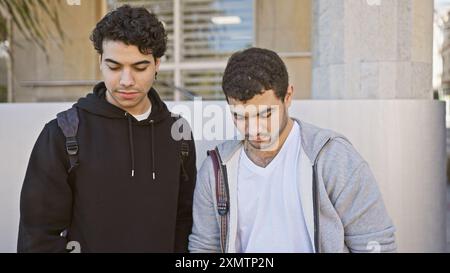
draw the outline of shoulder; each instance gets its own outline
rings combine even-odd
[[[50,138],[59,139],[63,140],[65,138],[63,133],[60,128],[58,124],[58,122],[56,118],[55,118],[46,123],[45,125],[42,132],[48,135]]]
[[[346,177],[350,175],[366,161],[363,158],[348,139],[344,135],[328,129],[324,129],[304,122],[299,122],[303,147],[309,158],[312,164],[317,161],[318,168],[325,177]]]

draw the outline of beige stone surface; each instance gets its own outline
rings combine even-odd
[[[372,99],[432,99],[432,42],[433,0],[405,0],[401,1],[385,0],[376,1],[358,0],[318,0],[313,2],[313,48],[312,97],[320,99],[359,99],[363,98]]]

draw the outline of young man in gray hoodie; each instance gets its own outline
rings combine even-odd
[[[259,48],[251,48],[232,55],[228,62],[223,79],[223,89],[229,104],[234,123],[244,139],[227,141],[217,147],[204,162],[198,174],[194,197],[192,233],[189,238],[189,251],[194,252],[392,252],[396,251],[395,229],[388,215],[374,177],[367,163],[344,136],[289,117],[288,112],[293,96],[293,87],[289,84],[286,66],[276,52]]]

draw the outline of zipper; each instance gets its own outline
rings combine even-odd
[[[332,138],[329,138],[326,142],[322,147],[317,156],[314,162],[313,169],[313,183],[312,187],[313,193],[313,200],[314,222],[314,240],[315,252],[317,253],[321,253],[320,244],[320,230],[319,209],[320,209],[319,204],[318,178],[317,165],[320,156],[325,147],[331,142]]]
[[[229,238],[230,230],[230,204],[228,180],[227,174],[227,170],[226,165],[221,163],[222,165],[222,172],[224,180],[226,193],[227,198],[226,201],[228,211],[225,217],[227,217],[227,227],[225,239],[225,253],[227,253],[228,247]]]
[[[316,253],[320,253],[320,249],[319,230],[319,214],[318,216],[319,208],[318,199],[317,178],[317,169],[316,163],[313,167],[313,174],[314,172],[313,179],[313,201],[314,221],[314,241],[315,251]]]

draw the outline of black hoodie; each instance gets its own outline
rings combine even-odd
[[[21,194],[20,208],[21,214],[19,229],[18,252],[65,252],[67,243],[73,241],[80,244],[81,252],[182,252],[187,251],[187,243],[192,224],[192,202],[196,176],[194,140],[185,141],[189,146],[189,156],[184,165],[181,164],[180,141],[175,141],[171,135],[171,128],[175,120],[154,89],[150,90],[149,95],[152,105],[152,110],[148,120],[138,121],[123,110],[107,102],[105,98],[106,87],[103,82],[94,87],[94,92],[79,100],[75,105],[79,114],[79,127],[77,137],[79,148],[79,165],[70,175],[66,172],[70,167],[68,156],[65,150],[65,138],[55,119],[46,124],[32,151]],[[64,230],[68,231],[66,237],[61,235]]]

